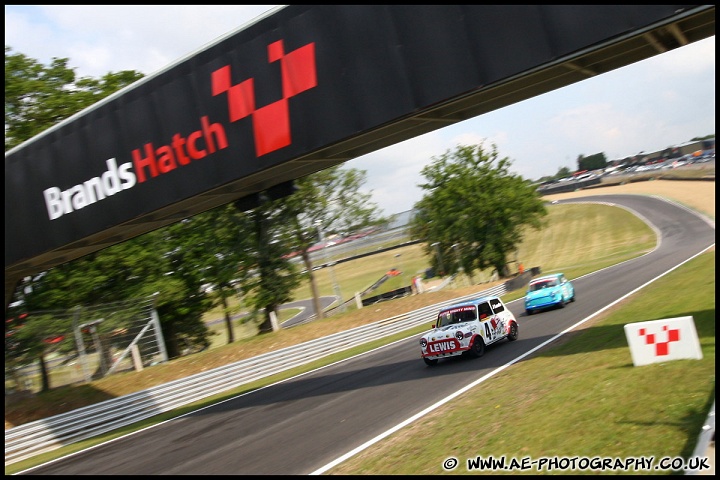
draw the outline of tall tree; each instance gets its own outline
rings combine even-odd
[[[463,271],[472,276],[474,271],[494,267],[501,276],[506,274],[507,257],[523,239],[523,228],[528,227],[539,229],[543,224],[542,218],[547,214],[544,204],[532,182],[510,172],[511,161],[507,158],[499,158],[496,146],[486,151],[482,145],[466,146],[458,145],[454,151],[449,150],[439,157],[433,157],[432,162],[420,171],[427,181],[419,186],[425,191],[422,199],[415,204],[416,214],[411,222],[410,230],[414,238],[425,239],[424,251],[436,263],[433,247],[434,243],[440,250],[446,269],[451,273]],[[436,271],[440,267],[434,263]]]
[[[234,330],[231,315],[241,307],[231,307],[230,298],[239,294],[237,288],[246,274],[248,265],[252,265],[255,246],[252,235],[248,236],[245,232],[252,231],[252,224],[247,216],[242,214],[230,203],[189,218],[185,222],[191,229],[186,238],[186,248],[197,251],[197,258],[203,258],[203,262],[193,267],[203,272],[202,280],[208,287],[211,308],[221,305],[229,344],[234,342]]]
[[[204,272],[204,281],[213,287],[210,296],[213,306],[221,305],[229,343],[234,341],[232,314],[237,308],[231,309],[229,299],[241,291],[244,303],[254,309],[252,317],[259,313],[266,316],[260,327],[260,334],[271,329],[269,313],[276,312],[279,305],[286,302],[300,280],[294,270],[294,266],[282,255],[287,247],[283,245],[278,245],[277,226],[285,223],[276,216],[279,212],[268,203],[246,211],[239,209],[233,204],[224,205],[187,219],[185,223],[192,225],[193,233],[188,239],[187,248],[197,250],[199,254],[205,253],[203,263],[195,267]]]
[[[249,281],[243,284],[243,288],[256,310],[262,312],[264,318],[259,327],[259,333],[267,333],[274,330],[270,314],[278,315],[278,306],[291,300],[293,290],[299,286],[300,278],[297,274],[295,265],[282,255],[287,252],[287,247],[282,243],[279,231],[288,219],[287,212],[277,208],[277,202],[268,201],[248,213],[255,227],[254,234],[257,246],[255,263],[257,270],[256,274],[246,277]]]
[[[369,226],[385,224],[388,220],[382,216],[381,210],[371,200],[371,194],[359,191],[366,182],[366,171],[336,166],[312,174],[297,180],[295,193],[279,201],[286,213],[286,219],[280,237],[290,244],[292,251],[298,252],[302,259],[310,284],[315,312],[318,318],[323,318],[323,313],[309,249],[317,244],[326,233],[346,233],[359,231]]]
[[[205,271],[201,268],[212,251],[187,247],[195,241],[193,236],[189,235],[190,225],[186,219],[141,236],[136,239],[148,250],[148,256],[138,267],[141,271],[132,275],[134,280],[139,276],[136,295],[130,295],[128,291],[124,298],[141,297],[156,294],[156,307],[165,339],[168,356],[172,358],[208,348],[210,344],[208,328],[203,321],[203,316],[212,303],[202,286],[205,281]],[[147,264],[155,261],[157,265],[153,267]],[[142,269],[148,270],[148,275],[143,275]]]

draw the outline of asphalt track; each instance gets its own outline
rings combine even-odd
[[[311,299],[305,299],[284,304],[278,308],[282,310],[287,309],[300,309],[300,311],[295,315],[281,324],[282,328],[287,328],[304,323],[311,317],[315,315],[315,310]],[[334,303],[339,298],[336,296],[320,296],[321,309],[324,310]]]
[[[111,474],[118,475],[307,474],[323,472],[327,465],[486,375],[510,362],[523,361],[525,355],[567,329],[576,325],[715,244],[714,224],[677,205],[654,197],[635,195],[611,195],[564,200],[558,203],[604,202],[626,206],[654,227],[659,236],[658,248],[639,258],[573,280],[578,300],[565,308],[525,317],[521,300],[508,304],[520,323],[520,338],[512,343],[503,341],[490,347],[482,358],[447,360],[430,369],[420,359],[416,336],[350,359],[224,402],[24,472],[33,474],[96,475]]]

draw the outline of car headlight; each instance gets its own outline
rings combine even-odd
[[[420,340],[420,344],[422,348],[426,348],[427,344],[427,340],[425,338],[421,338]]]
[[[459,341],[462,341],[463,337],[464,339],[464,334],[463,332],[458,330],[455,334],[455,338]]]

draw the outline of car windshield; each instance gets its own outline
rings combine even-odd
[[[547,279],[531,283],[529,286],[529,291],[535,291],[559,285],[556,279]]]
[[[439,328],[458,323],[472,321],[477,319],[476,310],[474,306],[463,307],[455,308],[440,312],[438,316],[437,327]]]

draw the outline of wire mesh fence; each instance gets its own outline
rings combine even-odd
[[[131,370],[138,370],[168,360],[158,316],[153,304],[153,297],[59,311],[30,311],[11,319],[6,319],[5,366],[5,391],[41,391],[44,380],[53,388],[74,383],[91,381],[111,374]]]

